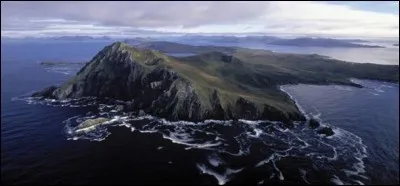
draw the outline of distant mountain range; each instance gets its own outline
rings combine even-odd
[[[272,45],[295,46],[320,47],[342,47],[365,48],[385,48],[382,46],[361,44],[359,43],[367,43],[370,41],[358,39],[343,39],[321,38],[308,37],[290,38],[290,39],[271,36],[248,36],[244,37],[226,36],[183,36],[179,39],[193,41],[203,41],[218,42],[233,43],[231,42],[238,43],[242,42],[245,43],[260,43],[268,45]]]
[[[346,40],[340,39],[320,38],[316,38],[302,37],[304,38],[286,39],[282,39],[273,41],[268,43],[268,44],[275,45],[296,46],[300,46],[319,47],[346,47],[365,48],[385,48],[382,46],[372,45],[358,44],[355,42],[366,42],[368,41],[358,40]]]
[[[208,43],[211,45],[217,43],[229,44],[248,43],[253,43],[269,45],[293,46],[316,47],[335,47],[358,48],[384,48],[383,46],[362,44],[360,43],[370,43],[366,40],[356,39],[343,39],[321,38],[305,37],[289,39],[276,37],[272,36],[248,36],[244,37],[228,36],[213,36],[191,35],[175,37],[165,39],[163,38],[164,41],[176,42],[185,44],[198,43]],[[143,41],[157,41],[157,39],[148,39],[144,40],[132,39],[126,40],[130,43],[139,43]]]
[[[194,35],[185,35],[183,36],[169,36],[161,37],[163,41],[168,41],[187,44],[194,42],[221,43],[226,43],[230,44],[235,43],[253,43],[269,45],[294,46],[313,47],[337,47],[360,48],[384,48],[383,46],[362,44],[360,43],[368,43],[368,41],[359,39],[343,39],[321,38],[307,37],[291,38],[291,39],[272,36],[247,36],[243,37],[233,36],[216,36]],[[62,36],[60,37],[52,37],[40,38],[28,37],[19,39],[2,37],[1,40],[4,41],[98,41],[115,41],[122,40],[105,36],[103,37],[79,36]],[[136,37],[138,38],[127,39],[122,39],[125,42],[140,44],[141,42],[154,41],[160,40],[160,38],[144,38]]]

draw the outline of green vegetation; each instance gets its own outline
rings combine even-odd
[[[354,78],[378,80],[393,82],[398,82],[399,78],[399,69],[397,65],[383,65],[354,63],[337,60],[314,54],[313,55],[291,54],[275,53],[264,50],[257,50],[234,47],[200,46],[192,46],[167,42],[149,42],[147,46],[164,52],[179,53],[196,53],[200,55],[185,57],[168,57],[168,66],[174,69],[192,82],[195,86],[196,90],[205,101],[209,97],[214,89],[218,91],[222,106],[225,110],[229,105],[233,105],[240,96],[259,105],[268,104],[282,111],[288,111],[297,110],[292,101],[285,94],[278,90],[278,85],[303,83],[310,84],[336,84],[353,86],[358,87],[362,86],[349,81],[350,78]],[[228,63],[222,60],[225,56],[231,56],[239,61],[239,64]]]

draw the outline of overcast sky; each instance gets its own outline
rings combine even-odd
[[[190,33],[230,33],[234,34],[257,33],[295,35],[324,35],[350,37],[399,37],[399,1],[373,2],[251,2],[207,2],[203,1],[195,2],[140,2],[136,1],[112,2],[48,2],[1,2],[1,35],[11,37],[38,36],[79,35],[102,36],[142,36],[161,32]]]

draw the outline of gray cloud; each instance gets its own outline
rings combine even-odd
[[[1,2],[1,29],[2,35],[26,35],[30,36],[52,34],[105,34],[140,34],[165,32],[190,33],[243,33],[254,32],[267,33],[298,34],[323,33],[345,35],[365,35],[398,36],[398,15],[368,11],[357,10],[345,5],[334,5],[324,2],[284,2],[280,1],[270,2],[239,2],[235,1],[227,2],[207,2],[203,1],[195,2],[183,2],[178,1],[160,2],[141,1],[131,2],[126,1],[120,2],[112,1],[90,2],[86,1],[32,2]]]
[[[178,26],[187,27],[193,27],[206,24],[234,24],[257,18],[265,12],[265,2],[184,2],[152,2],[148,1],[142,2],[130,2],[126,1],[120,2],[63,2],[2,2],[1,14],[2,22],[8,22],[19,19],[19,21],[29,18],[43,19],[50,18],[58,18],[88,22],[93,22],[106,25],[112,25],[138,27],[174,27]]]

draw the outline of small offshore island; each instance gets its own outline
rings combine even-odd
[[[361,85],[351,82],[349,78],[367,79],[394,82],[399,82],[399,65],[386,65],[351,63],[316,55],[274,53],[270,51],[235,47],[193,46],[168,42],[149,42],[134,46],[120,42],[115,42],[100,51],[71,79],[59,87],[51,86],[31,96],[55,99],[80,98],[84,97],[111,98],[125,101],[129,101],[131,110],[136,112],[142,110],[146,113],[171,120],[202,121],[208,119],[225,120],[236,119],[281,121],[290,126],[295,121],[306,121],[306,117],[300,111],[295,102],[284,92],[279,89],[280,85],[291,84],[329,84],[346,85],[361,88]],[[169,52],[189,52],[197,55],[185,57],[175,57],[164,54]],[[318,130],[319,134],[333,135],[332,129],[326,127]],[[309,122],[310,128],[319,128],[319,122],[312,118]],[[87,121],[90,125],[99,124],[107,120],[103,118],[95,121]]]
[[[81,65],[87,63],[85,62],[70,62],[54,61],[44,61],[39,64],[41,65],[48,66],[52,66],[67,65]]]

